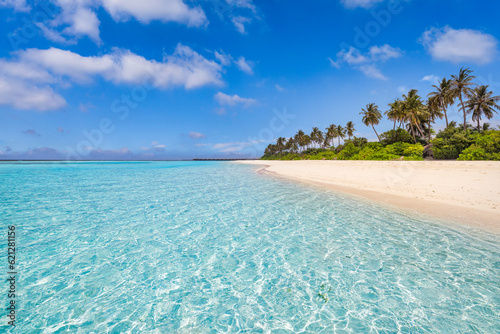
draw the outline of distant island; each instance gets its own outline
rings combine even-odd
[[[332,124],[322,131],[315,126],[309,135],[300,129],[293,137],[287,138],[281,137],[267,147],[261,159],[266,160],[422,160],[426,158],[456,160],[500,160],[500,131],[492,128],[490,123],[480,123],[484,118],[490,120],[499,109],[500,96],[494,96],[488,85],[478,85],[473,82],[475,78],[469,68],[461,68],[458,75],[452,75],[450,79],[443,78],[438,85],[433,85],[434,91],[429,94],[425,102],[414,88],[388,105],[388,110],[384,112],[385,116],[394,123],[394,128],[379,135],[375,127],[383,117],[381,112],[376,104],[370,103],[360,112],[363,124],[372,128],[378,138],[378,142],[368,142],[367,138],[354,137],[355,125],[351,120],[345,126]],[[457,103],[460,111],[463,115],[463,123],[458,125],[455,121],[448,122],[448,108]],[[432,127],[436,120],[445,118],[446,127],[436,134]],[[467,123],[469,117],[475,125]],[[342,145],[340,141],[347,137]],[[339,144],[334,146],[336,138]]]

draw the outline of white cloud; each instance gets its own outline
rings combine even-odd
[[[386,44],[381,46],[372,46],[367,53],[363,54],[357,49],[352,47],[348,50],[341,50],[337,55],[337,59],[335,62],[333,59],[329,58],[330,63],[333,67],[340,68],[343,63],[345,63],[355,69],[360,71],[369,77],[382,80],[388,80],[381,72],[377,65],[379,63],[392,59],[401,57],[402,54],[400,49],[392,47]]]
[[[135,19],[143,24],[147,24],[152,21],[171,22],[175,22],[192,27],[206,26],[208,21],[204,12],[200,7],[191,7],[187,5],[181,0],[83,0],[74,1],[66,0],[54,0],[54,4],[58,7],[59,14],[53,19],[42,22],[35,23],[42,31],[46,38],[59,43],[70,43],[75,41],[68,40],[64,36],[77,39],[86,36],[93,40],[97,44],[101,43],[99,27],[100,23],[96,13],[100,8],[104,8],[112,17],[117,22],[123,22],[131,19]],[[14,2],[14,0],[6,1],[9,2]]]
[[[250,140],[252,141],[244,142],[238,142],[220,143],[213,145],[212,148],[224,153],[237,152],[241,151],[252,146],[257,145],[263,142],[265,142],[265,140]]]
[[[278,84],[276,84],[275,87],[277,91],[282,92],[286,92],[287,90]]]
[[[337,63],[343,61],[350,65],[356,65],[366,63],[370,60],[366,57],[367,56],[362,55],[358,49],[351,47],[347,52],[344,50],[340,51],[337,55]]]
[[[251,22],[251,19],[246,17],[241,16],[237,16],[232,18],[232,21],[238,32],[242,34],[246,34],[245,24]]]
[[[326,58],[329,60],[331,66],[336,68],[339,69],[340,69],[341,66],[340,61],[335,61],[331,58],[330,57]]]
[[[249,98],[243,98],[237,95],[227,95],[221,92],[218,92],[214,97],[217,102],[221,105],[234,106],[238,104],[241,104],[247,107],[257,104],[258,102],[257,100]]]
[[[493,61],[497,54],[497,48],[498,42],[494,36],[476,30],[464,29],[453,29],[448,26],[442,29],[432,28],[424,32],[420,40],[431,55],[433,59],[455,63],[470,62],[478,64],[487,64]]]
[[[201,139],[206,138],[206,135],[202,133],[198,132],[189,132],[189,137],[192,139]]]
[[[43,111],[59,109],[66,105],[65,99],[54,91],[49,85],[35,85],[22,80],[17,79],[13,77],[7,77],[0,73],[0,105],[8,105],[20,110],[32,110]]]
[[[171,21],[185,24],[189,26],[199,27],[208,23],[207,19],[203,10],[199,7],[189,7],[181,0],[143,0],[139,1],[135,0],[101,0],[104,7],[116,21],[126,21],[132,17],[145,24],[154,20],[158,20],[163,22],[167,22]]]
[[[256,11],[256,7],[253,3],[252,0],[226,0],[226,3],[232,6],[238,7],[241,8],[247,8],[251,10],[251,11],[255,13]]]
[[[16,11],[21,12],[26,12],[30,10],[30,7],[27,5],[26,0],[0,0],[0,8],[3,7],[8,7],[12,8]]]
[[[48,83],[55,82],[55,80],[49,72],[44,69],[39,67],[34,64],[23,62],[14,62],[0,59],[0,75],[6,77],[10,77],[15,78],[19,80],[29,80],[33,82],[44,83]]]
[[[91,56],[85,57],[70,51],[53,48],[44,50],[36,49],[29,49],[19,53],[20,63],[34,64],[56,76],[67,78],[79,83],[88,83],[98,76],[115,83],[142,84],[145,79],[152,78],[155,87],[162,88],[168,88],[174,86],[183,86],[188,89],[212,84],[221,85],[221,65],[200,55],[188,47],[179,44],[176,48],[174,54],[166,56],[163,62],[158,62],[154,60],[148,60],[127,50],[114,49],[112,53],[100,56]]]
[[[96,13],[92,10],[88,8],[82,7],[76,7],[74,12],[68,15],[69,27],[65,28],[63,32],[68,35],[81,36],[88,36],[96,43],[100,44],[99,28],[100,22],[97,17]]]
[[[400,94],[407,94],[409,90],[406,86],[402,85],[404,86],[399,86],[397,89]]]
[[[53,20],[35,23],[42,31],[45,37],[52,41],[60,43],[70,43],[63,35],[73,37],[77,39],[86,36],[99,45],[101,42],[99,29],[100,23],[95,12],[96,8],[92,7],[98,3],[91,0],[67,1],[69,0],[55,0],[54,5],[58,7],[60,12]]]
[[[214,53],[215,57],[220,63],[223,66],[227,66],[231,64],[232,58],[230,55],[228,55],[221,51],[221,53],[220,53],[216,51]]]
[[[159,152],[164,152],[166,149],[166,145],[162,144],[158,144],[158,145],[153,146],[153,150]]]
[[[253,63],[249,61],[248,61],[243,57],[239,57],[237,61],[235,62],[239,69],[244,72],[250,75],[252,75],[254,74],[253,67]]]
[[[365,8],[369,8],[380,2],[385,1],[383,0],[341,0],[341,3],[347,8],[351,8],[349,9],[360,7]]]
[[[359,67],[359,70],[363,73],[368,77],[375,78],[373,79],[387,80],[387,79],[375,65],[363,65]]]
[[[166,55],[163,61],[148,60],[127,50],[115,49],[109,54],[85,57],[73,52],[56,48],[44,49],[29,49],[15,53],[15,59],[8,60],[0,59],[0,104],[13,106],[18,109],[30,109],[42,111],[58,109],[66,105],[64,98],[54,91],[53,86],[67,87],[71,83],[90,84],[98,77],[116,84],[142,84],[146,82],[157,88],[164,89],[179,86],[190,89],[208,85],[222,85],[221,75],[222,66],[214,61],[205,58],[188,47],[179,44],[172,55]],[[80,105],[80,111],[89,111],[86,106]]]
[[[384,61],[388,60],[392,58],[397,58],[401,56],[401,51],[386,44],[382,46],[374,46],[370,48],[369,52],[370,58],[374,61]]]
[[[433,83],[436,83],[441,79],[437,76],[432,74],[430,75],[424,76],[421,80],[421,81],[425,81]]]

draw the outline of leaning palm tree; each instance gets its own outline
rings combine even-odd
[[[471,81],[476,77],[471,75],[472,71],[468,68],[461,68],[458,76],[452,75],[451,86],[451,96],[459,98],[463,113],[464,119],[463,127],[465,132],[467,129],[467,115],[465,105],[463,101],[464,94],[467,97],[469,97],[473,94],[473,90],[472,86],[476,85]]]
[[[346,130],[340,125],[338,125],[337,128],[337,133],[339,145],[340,147],[340,139],[341,139],[345,138],[346,132]]]
[[[346,129],[345,127],[349,140],[350,140],[353,135],[353,133],[357,130],[354,127],[355,124],[351,121],[349,121],[346,125]]]
[[[473,95],[467,103],[467,112],[472,114],[472,120],[477,122],[478,132],[481,132],[480,121],[483,114],[487,119],[491,119],[493,117],[493,113],[497,113],[495,109],[500,110],[500,106],[498,103],[500,100],[500,96],[492,96],[493,92],[488,90],[488,86],[482,86],[478,87],[473,91]]]
[[[360,115],[363,115],[362,122],[367,126],[372,126],[373,129],[376,134],[379,141],[380,141],[380,138],[374,127],[374,125],[378,125],[382,117],[377,105],[373,103],[371,103],[366,105],[366,109],[362,109],[362,112],[360,112]]]
[[[453,104],[454,100],[454,97],[452,93],[452,80],[448,80],[444,77],[438,86],[434,85],[435,91],[428,94],[429,102],[430,106],[435,109],[439,109],[443,111],[446,123],[446,128],[448,128],[449,122],[448,124],[447,111],[448,106]]]

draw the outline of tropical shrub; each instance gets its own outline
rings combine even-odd
[[[404,129],[398,128],[400,129],[395,130],[391,130],[383,133],[380,135],[381,141],[384,146],[389,145],[400,142],[401,143],[412,143],[414,142],[412,137],[409,132]]]
[[[350,143],[352,143],[354,146],[362,148],[368,143],[367,139],[363,137],[353,137],[353,139],[349,139],[345,140],[344,146]]]
[[[457,159],[462,152],[464,150],[470,146],[474,141],[472,137],[468,132],[460,131],[455,131],[449,136],[442,136],[436,135],[438,137],[431,141],[433,145],[432,149],[434,157],[437,159]],[[449,130],[448,134],[452,132]]]
[[[383,149],[383,147],[380,143],[376,142],[371,142],[366,144],[363,148],[356,156],[351,159],[354,160],[371,160],[370,157],[379,151]]]
[[[354,144],[350,143],[346,145],[345,145],[343,149],[337,156],[338,159],[341,160],[348,160],[352,158],[357,155],[360,151],[361,149],[358,147],[354,146]]]
[[[329,160],[334,160],[336,158],[336,154],[332,151],[328,150],[328,151],[321,152],[317,155],[322,161],[322,159]]]
[[[419,157],[423,159],[423,154],[424,146],[420,144],[409,144],[404,150],[402,155],[406,157],[410,157],[414,156],[415,157]]]
[[[489,131],[474,135],[475,143],[466,149],[459,155],[458,160],[500,160],[500,131]]]
[[[486,157],[486,153],[484,149],[473,144],[468,148],[462,151],[462,152],[459,156],[458,160],[487,160]]]
[[[422,158],[423,160],[422,156],[424,148],[421,144],[412,144],[406,143],[398,142],[391,145],[386,146],[384,149],[387,154],[397,155],[400,156],[409,157]],[[419,160],[421,159],[416,159]]]
[[[344,149],[345,145],[346,144],[341,145],[343,144],[339,145],[334,149],[335,154],[336,153],[339,153]]]
[[[366,157],[364,160],[399,160],[400,158],[400,156],[388,153],[384,150],[380,150]]]

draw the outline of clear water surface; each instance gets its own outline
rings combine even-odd
[[[18,230],[17,253],[19,280],[17,284],[18,325],[14,331],[6,326],[6,316],[1,317],[0,332],[27,333],[500,333],[500,243],[498,237],[470,229],[461,230],[331,192],[256,174],[255,167],[225,163],[193,162],[104,163],[0,163],[0,215],[6,239],[6,225],[13,224]],[[7,271],[6,242],[2,243],[2,274]],[[6,293],[1,292],[3,304],[7,304]]]

